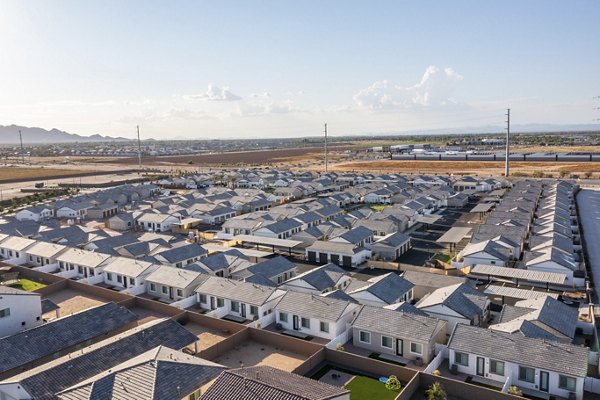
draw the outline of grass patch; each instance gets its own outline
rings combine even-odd
[[[29,292],[45,287],[47,285],[40,283],[36,282],[26,279],[20,279],[15,283],[10,285],[10,287],[22,290]]]
[[[368,207],[375,212],[381,212],[382,210],[386,208],[391,207],[391,205],[372,205]]]
[[[445,263],[450,264],[451,261],[453,257],[453,255],[444,253],[436,253],[432,258],[432,259],[437,260],[439,260]]]
[[[350,396],[350,400],[369,400],[373,399],[384,400],[392,400],[397,397],[401,390],[396,391],[387,389],[385,384],[376,379],[363,376],[356,376],[344,387],[351,391]]]

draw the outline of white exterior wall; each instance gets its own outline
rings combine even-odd
[[[309,318],[310,322],[310,328],[303,328],[301,322],[302,315],[298,315],[299,323],[298,321],[299,328],[296,332],[301,332],[305,334],[330,340],[334,339],[345,331],[348,325],[354,316],[354,311],[357,309],[358,305],[350,303],[345,312],[338,321],[321,320],[317,318]],[[280,312],[277,308],[273,311],[276,312],[276,323],[280,323],[284,330],[294,330],[293,325],[293,321],[294,313],[287,313],[287,322],[282,321],[280,318]],[[320,323],[321,321],[329,323],[329,332],[320,332]]]
[[[432,317],[447,321],[446,330],[447,334],[449,334],[454,330],[456,323],[461,323],[467,325],[471,325],[471,321],[463,316],[455,312],[449,308],[440,304],[420,309],[425,312]]]
[[[4,294],[0,296],[0,310],[11,310],[5,312],[10,314],[0,318],[0,337],[8,336],[19,332],[28,329],[41,325],[43,321],[42,322],[41,295]]]
[[[15,265],[21,265],[27,263],[27,257],[25,251],[17,251],[4,248],[0,247],[0,257],[5,260],[5,262]]]
[[[464,265],[475,265],[479,264],[490,265],[500,266],[505,267],[505,262],[501,260],[495,258],[484,252],[478,252],[465,257],[464,255],[463,260]]]
[[[217,307],[217,298],[218,297],[206,294],[206,302],[201,302],[200,297],[201,293],[196,293],[196,298],[201,307],[207,310],[211,310],[211,297],[213,297],[215,307],[224,315],[230,314],[242,317],[241,309],[242,311],[242,304],[246,304],[246,314],[245,318],[249,320],[253,320],[255,315],[250,313],[250,306],[255,306],[258,308],[257,319],[274,312],[273,308],[278,301],[280,300],[281,296],[275,298],[266,302],[260,306],[242,302],[240,302],[240,307],[238,312],[232,310],[231,305],[232,300],[228,299],[224,299],[224,307]]]
[[[540,373],[541,369],[535,367],[535,383],[530,383],[519,380],[519,365],[514,363],[504,362],[504,376],[500,376],[489,372],[490,366],[490,357],[483,357],[485,361],[484,374],[484,378],[504,383],[509,375],[510,376],[512,385],[533,390],[539,390]],[[468,366],[459,365],[454,362],[455,358],[455,350],[449,349],[449,365],[455,364],[458,368],[458,372],[473,376],[477,376],[476,370],[477,362],[477,355],[469,354]],[[555,372],[544,370],[549,373],[549,393],[552,395],[568,398],[569,391],[559,388],[559,374]],[[577,400],[583,400],[584,382],[584,378],[577,378],[576,390]]]
[[[574,283],[578,284],[574,281],[573,271],[558,264],[550,260],[545,262],[544,262],[533,265],[527,265],[526,268],[528,270],[540,271],[545,272],[549,272],[562,273],[566,275],[565,285],[571,285]]]

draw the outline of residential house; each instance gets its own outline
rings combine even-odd
[[[167,214],[163,214],[151,212],[145,212],[136,217],[135,222],[136,226],[141,230],[153,232],[166,232],[170,231],[173,225],[180,222],[179,218],[172,215]]]
[[[135,226],[135,218],[131,212],[123,212],[109,218],[107,222],[107,227],[113,230],[120,231],[125,231],[133,229]]]
[[[7,263],[15,265],[21,265],[27,263],[27,255],[26,250],[37,242],[37,241],[22,237],[4,235],[4,237],[0,236],[0,257]]]
[[[177,246],[166,250],[159,253],[155,253],[154,256],[159,263],[173,267],[179,268],[183,268],[188,265],[198,261],[206,257],[208,253],[207,250],[197,243],[184,243],[183,245]]]
[[[298,334],[319,337],[325,339],[331,340],[338,336],[348,329],[348,324],[354,317],[358,311],[359,305],[349,301],[328,297],[320,296],[308,293],[288,291],[275,306],[276,316],[276,322],[281,326],[284,331],[290,331],[290,334],[296,335]]]
[[[347,243],[328,241],[317,240],[313,244],[306,248],[306,257],[309,262],[325,264],[330,263],[346,267],[355,267],[360,265],[367,261],[371,256],[371,250],[357,246],[351,243]]]
[[[42,324],[42,313],[41,296],[39,293],[29,292],[6,286],[0,285],[0,338],[14,334],[38,326]],[[6,355],[1,365],[11,359],[10,355]]]
[[[351,229],[339,236],[334,238],[330,239],[330,242],[343,243],[353,244],[358,247],[362,247],[370,249],[374,239],[374,235],[372,230],[362,226],[358,226],[358,227]]]
[[[394,272],[389,273],[371,278],[367,281],[365,285],[354,290],[348,290],[347,294],[362,304],[380,307],[402,302],[410,302],[413,298],[413,294],[412,289],[414,285]]]
[[[452,330],[456,324],[463,324],[481,326],[488,322],[487,321],[490,309],[490,301],[486,296],[467,284],[463,283],[440,288],[423,297],[415,306],[433,317],[442,319],[448,322],[448,333]]]
[[[55,258],[58,262],[61,276],[71,278],[78,278],[87,279],[90,284],[96,284],[103,281],[103,270],[111,258],[111,255],[74,248],[69,248]]]
[[[120,291],[126,291],[130,294],[134,295],[138,295],[145,292],[145,278],[151,273],[157,269],[158,265],[149,262],[123,257],[114,257],[104,268],[103,272],[104,278],[104,283]]]
[[[386,261],[394,261],[409,250],[411,247],[411,241],[410,236],[400,232],[394,232],[378,240],[372,244],[371,249],[373,253],[373,257],[376,259]]]
[[[257,236],[273,238],[278,239],[288,239],[293,235],[301,230],[302,223],[294,219],[289,219],[287,218],[280,221],[265,225],[253,231],[251,235]]]
[[[374,306],[364,305],[351,323],[353,334],[353,342],[354,346],[366,349],[376,353],[386,354],[408,360],[414,361],[418,364],[428,364],[435,355],[435,345],[446,343],[446,322],[439,319],[392,310]]]
[[[255,320],[272,313],[276,304],[285,293],[285,291],[272,286],[265,286],[247,282],[213,276],[210,276],[195,289],[198,304],[205,310],[217,310],[220,317],[231,315],[249,320]]]
[[[158,268],[145,277],[146,294],[166,303],[170,303],[194,296],[194,290],[210,276],[195,271],[178,268],[174,268],[169,266],[159,266]]]
[[[449,356],[449,363],[457,372],[498,382],[499,387],[509,379],[511,384],[517,387],[526,394],[539,398],[547,398],[551,396],[584,400],[584,383],[588,369],[588,348],[507,333],[494,331],[457,323],[448,342]]]
[[[283,256],[279,255],[255,264],[250,264],[238,265],[231,273],[232,278],[242,280],[258,275],[278,285],[295,276],[297,271],[296,265]]]
[[[29,220],[38,222],[44,219],[49,218],[53,216],[53,209],[45,205],[40,205],[38,206],[28,207],[28,208],[18,211],[15,216],[18,221],[22,221]]]
[[[349,273],[334,264],[329,263],[315,268],[298,275],[280,284],[280,288],[292,291],[317,294],[317,295],[335,290],[343,290],[347,287],[351,280]]]
[[[53,265],[57,266],[57,257],[68,248],[67,247],[59,244],[39,241],[28,247],[25,252],[27,259],[27,264],[35,268],[36,267],[49,266]]]

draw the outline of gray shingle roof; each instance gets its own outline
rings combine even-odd
[[[362,291],[366,291],[388,304],[393,304],[406,293],[415,286],[410,282],[395,273],[391,272],[389,273],[369,280],[369,285],[349,293],[348,294],[352,295]]]
[[[350,394],[348,390],[330,385],[298,375],[267,366],[256,366],[245,368],[235,369],[223,372],[201,397],[201,400],[243,399],[254,400],[327,400]]]
[[[486,296],[475,289],[463,283],[446,287],[440,288],[431,293],[416,304],[417,307],[421,309],[438,304],[443,304],[466,318],[471,319],[478,315],[482,315],[486,302],[488,301]]]
[[[358,226],[350,230],[340,236],[343,239],[350,243],[357,244],[373,236],[373,231],[363,226]]]
[[[262,275],[268,278],[272,278],[294,269],[296,268],[296,265],[282,256],[276,256],[276,257],[268,259],[262,262],[256,264],[246,269],[254,274]]]
[[[334,287],[343,276],[348,275],[348,273],[337,265],[329,263],[320,267],[315,268],[293,278],[288,281],[289,282],[294,280],[301,279],[305,281],[318,291],[323,291],[329,288]]]
[[[174,320],[168,319],[154,322],[138,328],[132,333],[126,333],[95,345],[82,353],[77,352],[20,375],[13,377],[10,381],[18,381],[25,390],[36,400],[55,399],[57,393],[130,359],[158,346],[163,345],[175,349],[180,349],[197,341],[197,337],[185,329]]]
[[[262,305],[272,296],[277,289],[273,287],[269,287],[246,282],[212,276],[196,288],[195,292],[233,300],[255,305]]]
[[[107,303],[67,317],[0,339],[0,373],[16,368],[69,347],[103,335],[120,328],[136,320],[137,316],[127,309],[114,303]]]
[[[157,254],[157,256],[160,256],[166,260],[170,263],[175,263],[180,262],[197,257],[203,256],[207,254],[207,250],[202,247],[202,246],[195,243],[191,243],[170,249]]]
[[[137,399],[160,400],[169,400],[182,397],[193,392],[220,374],[226,367],[163,346],[159,346],[139,356],[127,361],[84,382],[62,392],[58,397],[61,400]]]
[[[286,293],[275,307],[277,310],[298,315],[331,321],[337,321],[346,309],[351,303],[343,300],[339,300],[335,298],[312,295],[312,294],[289,291]]]
[[[432,317],[418,315],[377,307],[365,305],[361,309],[351,324],[355,328],[397,337],[401,337],[428,342],[438,330],[443,328],[445,322]]]
[[[553,342],[500,332],[495,332],[490,330],[462,324],[457,324],[448,344],[449,349],[470,354],[474,354],[502,361],[510,362],[520,365],[546,370],[577,377],[586,377],[588,367],[588,348],[567,344]]]

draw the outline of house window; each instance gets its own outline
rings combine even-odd
[[[224,307],[224,299],[222,298],[217,298],[217,307],[219,308]]]
[[[207,302],[207,298],[206,294],[199,294],[199,299],[200,303],[206,304]]]
[[[10,316],[10,308],[7,308],[0,310],[0,318],[2,318]]]
[[[112,274],[110,273],[106,273],[107,280],[112,281]]]
[[[308,318],[302,317],[301,320],[301,325],[303,328],[310,329],[310,319]]]
[[[469,358],[468,354],[464,353],[456,352],[454,354],[454,360],[455,364],[461,365],[464,366],[469,366]]]
[[[559,375],[559,385],[558,385],[560,389],[569,390],[567,391],[575,392],[576,390],[576,379],[572,377],[561,375]]]
[[[370,332],[362,331],[360,331],[359,334],[359,341],[363,343],[370,344],[371,342],[371,336]]]
[[[519,380],[526,382],[533,383],[535,383],[535,369],[527,367],[519,366]]]
[[[250,314],[253,315],[258,315],[258,307],[254,306],[250,306]]]
[[[239,312],[240,308],[240,303],[236,301],[231,301],[231,310],[234,312]]]
[[[162,292],[163,294],[167,294],[168,292],[168,287],[163,285],[162,288]]]
[[[181,289],[177,289],[177,296],[179,297],[183,297],[183,290]]]
[[[393,340],[391,337],[383,336],[381,338],[381,346],[384,348],[392,349],[393,347]]]
[[[490,373],[492,373],[496,375],[504,376],[504,362],[499,361],[495,360],[490,360]]]
[[[411,353],[422,355],[422,344],[418,343],[411,342],[410,345],[410,349]]]
[[[156,291],[156,287],[154,283],[150,283],[150,291],[154,292]]]
[[[176,263],[176,268],[182,268],[182,262],[178,262],[180,263]]]
[[[279,315],[279,320],[282,322],[286,322],[287,324],[288,320],[288,314],[283,312],[280,312]]]
[[[122,283],[122,277],[121,275],[117,275],[117,281],[118,283]]]
[[[129,281],[130,285],[135,285],[135,279],[133,278],[129,278]]]
[[[329,324],[330,323],[321,321],[320,324],[320,331],[322,332],[329,333]]]
[[[201,397],[201,389],[196,390],[196,391],[189,395],[188,400],[199,400]]]

